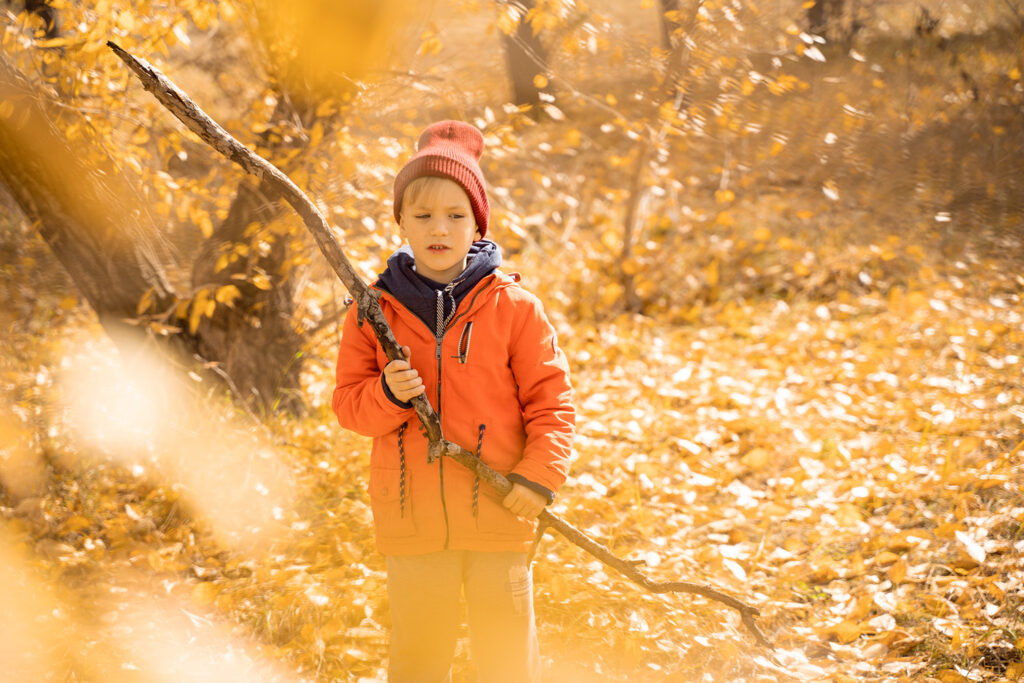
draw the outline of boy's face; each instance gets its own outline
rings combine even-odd
[[[439,179],[428,188],[405,197],[401,211],[400,230],[412,249],[418,273],[439,283],[449,283],[465,269],[467,254],[477,235],[477,228],[469,199],[464,190],[456,182],[446,179]]]

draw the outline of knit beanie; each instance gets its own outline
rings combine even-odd
[[[450,179],[462,187],[468,196],[481,238],[486,235],[489,222],[489,204],[479,160],[483,152],[484,142],[482,134],[476,127],[463,122],[450,120],[433,123],[425,129],[419,139],[416,152],[396,176],[394,187],[394,217],[400,220],[404,191],[413,180],[425,176],[434,176]]]

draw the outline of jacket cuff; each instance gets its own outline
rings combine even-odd
[[[385,395],[393,404],[401,408],[406,409],[413,407],[411,402],[399,400],[393,395],[384,378],[383,373],[380,376],[381,385]]]
[[[547,500],[547,505],[549,505],[554,501],[556,493],[541,485],[529,480],[521,475],[514,473],[507,474],[507,479],[512,482],[521,484],[534,491],[544,496]]]

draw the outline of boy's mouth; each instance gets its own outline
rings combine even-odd
[[[428,250],[437,252],[444,251],[448,250],[450,248],[445,245],[437,244],[428,246]]]

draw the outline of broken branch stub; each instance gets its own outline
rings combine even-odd
[[[220,153],[250,173],[269,181],[303,220],[324,256],[355,300],[361,322],[369,323],[388,358],[392,360],[403,358],[401,349],[379,305],[378,298],[359,276],[347,258],[324,216],[315,205],[287,175],[233,137],[201,109],[157,68],[108,41],[108,46],[139,78],[148,91],[191,131]],[[709,587],[687,582],[655,583],[641,573],[633,562],[617,557],[608,549],[547,509],[539,517],[539,534],[550,527],[580,548],[652,593],[694,593],[724,604],[738,611],[745,626],[752,632],[759,644],[771,646],[755,622],[758,610],[734,597]],[[413,406],[430,442],[430,457],[448,456],[468,468],[503,496],[513,489],[509,480],[488,466],[472,452],[444,439],[437,415],[423,394],[413,398]]]

